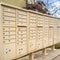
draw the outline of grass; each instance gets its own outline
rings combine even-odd
[[[56,45],[56,49],[60,49],[60,43],[59,43],[57,44]]]
[[[8,3],[9,4],[14,5],[20,7],[25,7],[26,5],[26,1],[24,0],[0,0],[0,2]]]

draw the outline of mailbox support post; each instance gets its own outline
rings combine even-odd
[[[30,54],[29,55],[29,60],[34,60],[34,54],[32,53]]]

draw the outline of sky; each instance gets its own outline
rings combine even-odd
[[[60,0],[42,0],[45,4],[46,2],[46,8],[48,8],[49,12],[54,16],[60,18]],[[48,1],[48,5],[47,3]],[[55,11],[56,13],[54,13]],[[56,11],[57,11],[58,12],[56,12]]]
[[[56,2],[52,4],[56,7],[54,10],[57,10],[57,12],[55,14],[52,15],[60,18],[60,0],[56,0]],[[51,9],[52,10],[52,9]],[[53,12],[53,11],[52,12]]]

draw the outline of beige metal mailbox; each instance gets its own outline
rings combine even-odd
[[[60,34],[60,19],[58,18],[53,17],[45,14],[43,14],[36,12],[27,10],[14,6],[9,5],[7,4],[1,3],[0,6],[0,60],[11,60],[16,58],[21,57],[32,52],[45,48],[52,45],[56,44],[60,42],[60,36],[59,38]]]

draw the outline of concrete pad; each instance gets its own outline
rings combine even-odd
[[[52,52],[51,52],[46,56],[42,56],[42,58],[41,56],[42,60],[51,60],[60,55],[60,49],[56,50]],[[38,57],[37,60],[40,60]]]
[[[55,57],[58,57],[60,54],[60,49],[56,49],[55,51],[51,51],[50,49],[46,52],[48,52],[48,55],[42,55],[42,52],[37,52],[35,55],[34,60],[51,60],[55,59],[55,58],[60,60],[60,59]],[[25,57],[25,58],[20,59],[21,60],[29,60],[29,57]],[[19,59],[18,59],[18,60],[19,60]]]

